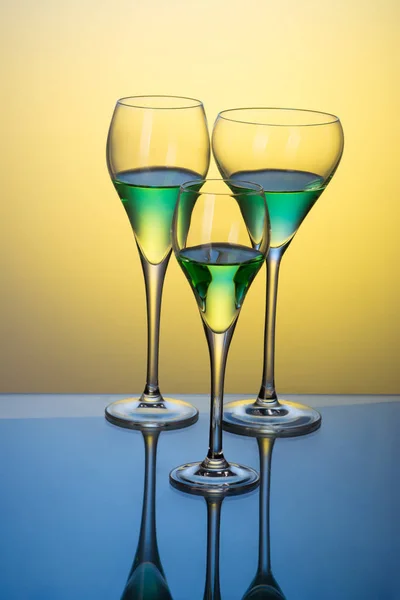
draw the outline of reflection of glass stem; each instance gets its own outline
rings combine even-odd
[[[155,597],[159,600],[171,600],[172,598],[167,585],[158,550],[156,534],[155,498],[156,486],[156,458],[159,430],[149,431],[142,430],[145,446],[145,476],[141,524],[139,540],[133,564],[121,600],[134,600],[139,598],[143,600],[151,600]]]
[[[272,452],[275,439],[259,437],[258,442],[259,450],[260,470],[259,507],[259,550],[258,569],[257,574],[261,575],[269,575],[271,571],[270,546],[270,488],[271,470]]]
[[[279,269],[282,256],[287,246],[271,248],[267,257],[266,263],[267,273],[267,287],[266,308],[264,338],[264,365],[261,388],[256,403],[257,406],[262,406],[266,408],[270,408],[279,407],[275,386],[274,376],[275,360],[275,335],[277,298]]]
[[[160,318],[162,294],[163,285],[168,264],[171,252],[169,252],[166,258],[159,264],[153,264],[147,261],[139,249],[145,282],[147,306],[147,329],[148,333],[147,348],[147,376],[145,389],[140,400],[143,402],[154,405],[154,408],[164,408],[163,399],[160,393],[158,382],[159,342],[160,324]]]
[[[272,452],[275,440],[274,438],[259,437],[257,438],[259,449],[260,471],[259,504],[259,549],[258,566],[256,574],[251,584],[243,597],[243,600],[257,599],[286,600],[271,571],[270,544],[270,488],[271,468]]]
[[[211,494],[205,497],[207,505],[207,563],[205,588],[203,600],[220,600],[219,563],[220,526],[221,507],[224,496],[218,495],[214,497]]]
[[[155,499],[156,485],[156,457],[159,434],[159,431],[150,432],[142,431],[145,445],[145,476],[143,500],[141,527],[138,545],[132,569],[132,572],[140,562],[152,562],[163,573],[158,551],[156,533]]]

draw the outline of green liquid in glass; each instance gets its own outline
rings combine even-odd
[[[264,255],[259,251],[243,246],[224,243],[219,244],[208,244],[187,248],[181,251],[177,258],[193,290],[204,321],[213,332],[224,332],[230,327],[237,317],[242,304],[249,287],[264,261]]]
[[[230,176],[232,180],[238,180],[249,181],[260,185],[264,188],[271,224],[271,247],[279,247],[285,245],[289,242],[312,207],[323,191],[326,185],[320,176],[310,172],[288,170],[268,169],[255,171],[241,171]]]
[[[163,261],[171,250],[171,243],[170,234],[173,215],[179,192],[180,185],[187,181],[201,179],[198,174],[188,170],[171,168],[158,167],[149,169],[133,170],[120,172],[115,175],[114,185],[127,213],[139,247],[147,261],[153,264],[158,264]]]

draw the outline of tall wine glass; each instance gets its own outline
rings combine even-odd
[[[110,175],[129,218],[135,237],[141,261],[146,289],[148,333],[147,348],[147,375],[145,389],[139,398],[129,398],[112,403],[106,408],[105,415],[110,422],[123,427],[140,429],[144,426],[174,428],[194,423],[198,417],[198,410],[187,402],[163,398],[159,389],[158,374],[160,314],[163,283],[171,252],[170,230],[180,185],[186,181],[204,178],[208,170],[210,155],[209,138],[204,108],[200,101],[188,98],[168,96],[137,96],[124,98],[117,101],[109,131],[107,145],[107,162]]]
[[[203,323],[209,348],[211,367],[211,401],[209,451],[204,461],[183,465],[173,470],[170,475],[171,484],[184,491],[200,494],[225,491],[231,494],[243,493],[258,484],[258,474],[252,469],[235,464],[229,464],[224,457],[222,446],[222,413],[225,366],[229,347],[243,301],[252,282],[262,265],[269,247],[270,227],[263,189],[259,185],[237,181],[207,180],[182,184],[173,222],[172,242],[175,255],[194,293]]]
[[[331,179],[340,161],[344,145],[342,125],[335,115],[310,110],[267,108],[243,108],[222,111],[217,117],[212,136],[212,149],[221,174],[233,180],[240,179],[259,183],[264,189],[271,222],[271,247],[267,260],[267,293],[264,346],[264,368],[261,387],[257,400],[235,401],[224,406],[224,428],[236,433],[244,426],[254,435],[294,436],[307,433],[320,427],[321,417],[317,411],[302,405],[278,399],[275,388],[274,371],[276,309],[279,270],[281,259],[303,220]]]

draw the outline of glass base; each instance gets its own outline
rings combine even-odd
[[[198,420],[199,414],[197,409],[192,405],[184,401],[174,399],[164,398],[159,401],[152,403],[141,398],[129,398],[110,403],[105,410],[105,417],[111,423],[118,426],[131,429],[177,429],[187,427],[193,424]]]
[[[265,407],[256,404],[253,399],[230,402],[224,405],[223,424],[224,430],[238,434],[250,436],[293,437],[307,434],[318,429],[321,424],[321,415],[315,410],[310,407],[296,403],[282,400]]]
[[[170,481],[171,485],[183,492],[205,496],[210,494],[223,495],[236,495],[249,492],[257,487],[259,483],[259,475],[254,469],[234,463],[229,463],[227,467],[221,470],[213,470],[205,468],[202,462],[196,462],[183,465],[173,469],[170,473]]]

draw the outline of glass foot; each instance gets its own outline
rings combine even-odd
[[[321,415],[315,410],[310,407],[296,403],[283,400],[265,407],[256,404],[253,399],[230,402],[224,405],[223,424],[224,430],[238,434],[250,436],[261,436],[286,437],[305,435],[319,428],[321,424]]]
[[[187,427],[195,423],[198,419],[199,414],[197,409],[192,405],[184,401],[173,399],[163,398],[159,401],[152,403],[148,401],[144,401],[140,398],[129,398],[110,403],[105,410],[105,416],[108,421],[115,425],[126,428],[133,429],[177,429]]]
[[[214,494],[236,495],[249,492],[257,487],[259,483],[259,475],[254,469],[234,463],[229,463],[226,468],[219,470],[213,470],[205,468],[202,462],[196,462],[183,465],[176,468],[170,472],[170,483],[176,488],[187,493],[203,495]]]

